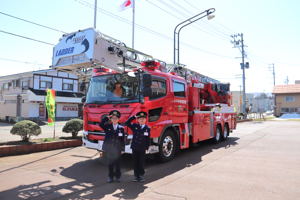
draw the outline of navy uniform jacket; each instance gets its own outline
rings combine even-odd
[[[144,151],[148,149],[150,145],[150,129],[146,124],[142,129],[140,125],[135,123],[131,123],[135,118],[133,115],[132,117],[128,119],[125,123],[132,131],[133,133],[133,137],[131,145],[131,149],[134,151]]]
[[[106,123],[110,120],[108,119],[110,118],[106,117],[102,119],[99,125],[105,132],[105,137],[103,145],[102,150],[108,152],[120,152],[125,150],[125,136],[124,127],[118,124],[118,126],[116,130],[115,131],[112,123]]]

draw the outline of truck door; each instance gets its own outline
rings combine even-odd
[[[172,80],[173,88],[174,99],[173,100],[173,117],[172,115],[173,124],[180,124],[179,128],[180,130],[180,147],[181,149],[188,148],[189,146],[189,140],[188,119],[188,107],[187,96],[188,98],[187,90],[187,86],[185,82],[177,80]]]
[[[173,123],[187,123],[188,119],[188,113],[187,94],[187,88],[186,83],[181,81],[175,80],[173,80],[173,92],[174,96],[173,103]]]

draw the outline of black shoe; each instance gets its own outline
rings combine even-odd
[[[115,181],[115,182],[120,183],[120,178],[116,178]]]
[[[139,178],[139,182],[144,182],[145,180],[143,176],[140,176]]]
[[[110,178],[107,179],[107,183],[112,183],[113,182],[113,178],[108,177]]]
[[[132,181],[134,182],[138,182],[139,181],[139,177],[135,177]]]

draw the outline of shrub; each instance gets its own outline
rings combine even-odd
[[[72,119],[68,121],[64,126],[62,131],[68,133],[72,133],[72,137],[75,138],[77,135],[79,131],[83,130],[83,120],[79,119]]]
[[[19,122],[18,122],[15,124],[14,125],[10,131],[11,134],[16,135],[20,135],[22,139],[22,140],[26,142],[29,141],[31,135],[35,135],[36,136],[40,134],[41,134],[41,128],[35,122],[28,120],[23,120]]]

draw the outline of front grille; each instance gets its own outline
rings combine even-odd
[[[89,121],[88,120],[88,124],[91,125],[99,125],[99,122]]]

